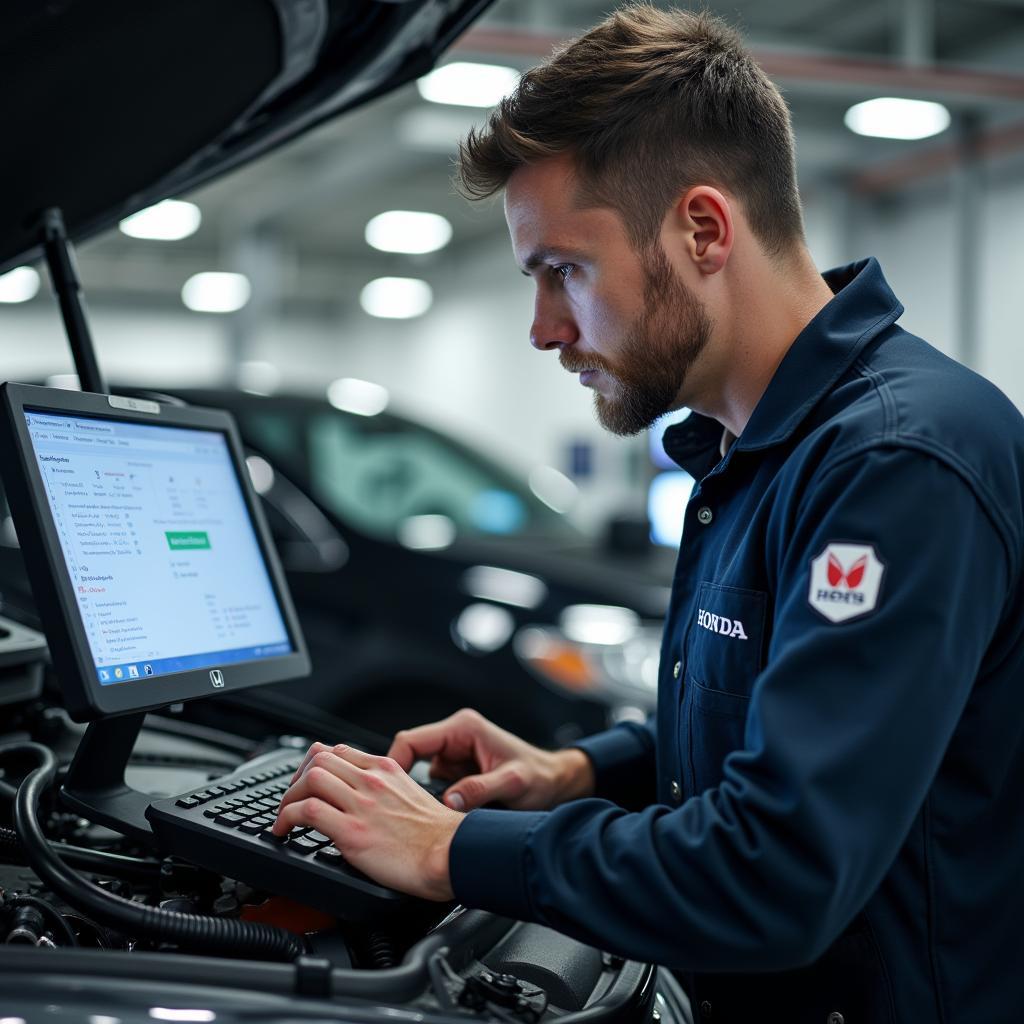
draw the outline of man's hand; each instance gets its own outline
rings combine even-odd
[[[430,758],[430,773],[432,777],[456,783],[446,790],[443,801],[456,810],[467,811],[496,801],[516,810],[548,809],[565,801],[591,795],[594,790],[594,776],[589,757],[578,749],[549,752],[533,746],[491,723],[475,711],[464,709],[442,721],[400,732],[395,737],[388,754],[407,772],[416,760]]]
[[[437,802],[391,758],[374,756],[343,745],[332,747],[319,743],[312,745],[284,797],[272,832],[283,836],[295,825],[307,825],[330,837],[347,862],[383,885],[430,900],[448,900],[453,897],[448,868],[450,843],[463,816]]]

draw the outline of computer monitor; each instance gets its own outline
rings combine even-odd
[[[181,701],[302,676],[309,672],[308,654],[262,513],[250,483],[234,421],[223,411],[170,405],[146,400],[72,392],[9,383],[0,388],[0,464],[16,528],[69,713],[79,721],[153,709]]]

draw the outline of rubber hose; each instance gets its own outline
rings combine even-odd
[[[151,883],[159,877],[161,865],[159,860],[135,857],[98,850],[91,850],[71,844],[59,843],[48,840],[51,849],[59,855],[64,862],[80,869],[116,877],[125,877],[137,881]],[[0,858],[11,858],[20,863],[27,863],[27,857],[15,830],[0,826]]]
[[[34,752],[42,765],[27,775],[19,787],[13,814],[15,830],[28,857],[30,866],[40,878],[70,906],[127,935],[140,935],[153,940],[170,942],[198,951],[231,955],[263,956],[290,962],[303,954],[302,943],[289,933],[268,925],[177,912],[139,904],[107,892],[70,868],[52,850],[37,820],[37,809],[40,798],[52,781],[57,771],[57,763],[52,753],[41,744],[25,742],[0,747],[0,753],[15,749]]]
[[[370,933],[367,946],[370,959],[375,969],[388,969],[394,967],[397,962],[394,945],[390,936],[384,932],[374,931]]]

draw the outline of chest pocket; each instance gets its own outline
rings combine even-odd
[[[703,583],[699,589],[688,645],[681,742],[689,792],[699,793],[718,784],[722,778],[722,765],[728,754],[742,747],[751,689],[762,667],[766,641],[767,596],[763,592]]]

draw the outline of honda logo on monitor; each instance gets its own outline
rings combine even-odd
[[[210,678],[212,685],[216,688],[223,688],[225,684],[224,681],[224,676],[222,671],[218,669],[210,670]]]

